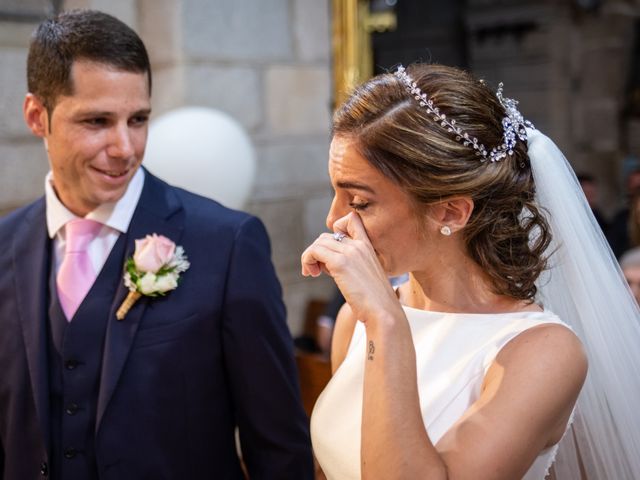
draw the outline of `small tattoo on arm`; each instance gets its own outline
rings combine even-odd
[[[375,351],[375,347],[374,342],[370,340],[368,343],[368,360],[373,360]]]

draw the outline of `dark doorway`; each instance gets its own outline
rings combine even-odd
[[[406,65],[415,62],[439,63],[468,69],[468,62],[464,16],[464,0],[435,1],[415,0],[381,0],[372,2],[372,10],[379,8],[393,8],[397,17],[397,28],[393,31],[372,34],[374,72],[378,74],[389,70],[399,63]]]

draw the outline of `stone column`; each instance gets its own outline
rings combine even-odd
[[[0,214],[5,213],[38,197],[43,193],[45,175],[48,170],[48,163],[42,142],[31,134],[23,121],[22,106],[27,87],[26,76],[26,61],[29,37],[36,25],[35,23],[0,22],[0,113],[0,159],[1,163],[0,186]]]
[[[85,8],[97,10],[107,13],[116,17],[134,29],[138,30],[137,17],[137,0],[64,0],[63,4],[63,8],[67,10],[79,8]]]

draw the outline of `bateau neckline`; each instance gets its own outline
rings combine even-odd
[[[525,311],[525,310],[509,312],[489,312],[485,313],[475,312],[446,312],[431,310],[425,310],[401,304],[402,308],[410,311],[436,316],[455,316],[462,317],[460,316],[478,317],[492,317],[499,316],[503,317],[507,316],[516,316],[523,317],[521,316],[554,315],[550,311],[545,309],[538,311]]]

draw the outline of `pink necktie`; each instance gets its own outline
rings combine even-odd
[[[96,237],[102,226],[99,222],[80,218],[68,222],[65,226],[66,243],[64,257],[57,275],[57,286],[59,299],[67,320],[71,321],[78,308],[97,277],[87,251],[89,243]]]

